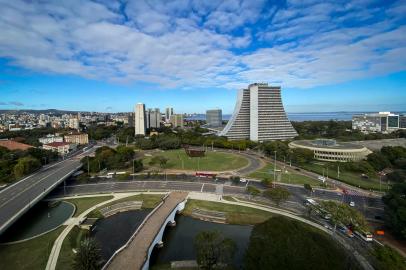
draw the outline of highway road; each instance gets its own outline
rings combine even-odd
[[[54,197],[71,196],[75,195],[117,192],[140,191],[161,191],[174,190],[216,193],[220,195],[247,195],[246,188],[246,184],[241,183],[238,185],[234,185],[228,182],[220,182],[216,183],[208,180],[198,181],[165,181],[153,180],[141,181],[138,180],[134,181],[102,181],[90,184],[70,184],[65,187],[59,187],[50,195]],[[355,207],[366,215],[368,219],[375,219],[376,216],[383,217],[383,204],[380,198],[362,196],[362,194],[352,195],[343,194],[335,191],[325,190],[315,190],[311,193],[300,186],[283,186],[291,192],[290,202],[302,205],[305,199],[311,197],[323,200],[333,200],[348,203],[352,201],[355,203]],[[264,189],[259,182],[249,182],[249,184],[261,189]]]
[[[77,155],[68,159],[44,167],[38,171],[23,179],[11,185],[0,191],[0,233],[4,232],[8,227],[37,202],[47,195],[49,192],[74,172],[81,166],[80,162],[80,158],[87,154],[89,154],[95,150],[91,149],[84,153],[77,153]]]

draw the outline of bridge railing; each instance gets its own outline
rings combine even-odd
[[[130,238],[124,245],[115,252],[114,253],[102,268],[102,270],[106,270],[116,256],[122,251],[126,248],[127,248],[130,243],[131,243],[138,233],[143,227],[147,222],[152,215],[164,204],[165,200],[169,195],[169,193],[167,193],[157,207],[156,207],[149,213]]]

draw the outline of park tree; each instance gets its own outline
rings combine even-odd
[[[33,172],[41,167],[41,162],[37,159],[28,156],[28,157],[19,158],[17,164],[15,165],[13,170],[16,178],[19,178],[23,176]]]
[[[85,238],[80,244],[76,255],[74,259],[73,268],[76,270],[97,270],[101,268],[102,263],[102,259],[100,253],[101,251],[97,244],[93,238]]]
[[[355,230],[359,230],[368,231],[369,227],[367,222],[365,218],[359,211],[352,207],[346,204],[338,202],[332,201],[321,201],[320,203],[321,207],[325,210],[331,215],[331,219],[335,226],[341,224],[347,225],[352,224]]]
[[[310,184],[306,183],[304,185],[304,189],[308,191],[309,191],[309,193],[313,192],[313,189]]]
[[[375,269],[378,270],[406,270],[406,262],[403,256],[398,253],[397,251],[390,247],[385,245],[386,246],[381,246],[377,245],[372,252],[376,260],[374,264]]]
[[[262,192],[259,189],[253,186],[247,186],[246,191],[247,189],[248,194],[252,196],[256,196],[260,194]]]
[[[293,148],[295,149],[290,149],[289,154],[289,159],[295,164],[302,165],[308,163],[310,163],[314,158],[314,154],[312,150],[299,148]]]
[[[306,224],[281,216],[275,216],[262,223],[255,225],[251,233],[249,244],[244,256],[244,270],[250,270],[267,269],[312,270],[327,269],[331,270],[348,269],[358,269],[349,264],[353,261],[347,255],[345,251],[327,235],[311,228]]]
[[[393,231],[398,238],[402,239],[406,239],[406,182],[402,182],[404,183],[399,183],[392,186],[388,193],[383,197],[383,201],[385,204],[385,222],[388,227]]]
[[[377,171],[380,171],[386,168],[391,166],[391,164],[387,157],[383,154],[380,152],[373,152],[367,156],[367,160],[370,165]]]
[[[290,194],[290,193],[287,189],[280,187],[276,187],[274,188],[269,189],[265,191],[264,192],[264,196],[270,199],[271,200],[278,206],[289,198]]]
[[[165,169],[167,168],[169,159],[165,157],[157,155],[159,156],[153,156],[149,163],[149,165],[158,165],[161,169]]]
[[[264,185],[266,187],[271,187],[272,183],[272,179],[268,177],[264,177],[261,181],[262,185]]]
[[[218,231],[201,231],[195,238],[194,244],[196,253],[197,263],[201,269],[209,270],[221,267],[230,263],[232,260],[237,249],[237,247],[235,243],[232,239],[226,238]]]
[[[393,182],[398,183],[406,182],[406,170],[396,170],[386,175],[387,179],[393,183]]]

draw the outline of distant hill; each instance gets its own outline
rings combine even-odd
[[[79,112],[77,111],[71,111],[65,110],[51,109],[37,110],[27,109],[23,109],[21,110],[0,110],[0,113],[25,113],[44,114],[74,114]]]

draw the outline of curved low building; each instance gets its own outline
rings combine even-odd
[[[300,140],[289,143],[289,148],[298,148],[312,150],[314,153],[314,158],[318,160],[327,161],[347,162],[352,161],[359,161],[364,159],[372,152],[366,147],[350,143],[344,142],[336,142],[335,140],[327,139],[317,139],[315,140]]]
[[[218,135],[225,136],[231,140],[249,139],[253,141],[280,140],[292,139],[298,135],[288,119],[284,110],[281,98],[281,88],[278,86],[269,86],[265,83],[256,83],[248,85],[248,89],[242,89],[238,94],[236,105],[232,116],[223,130]]]

